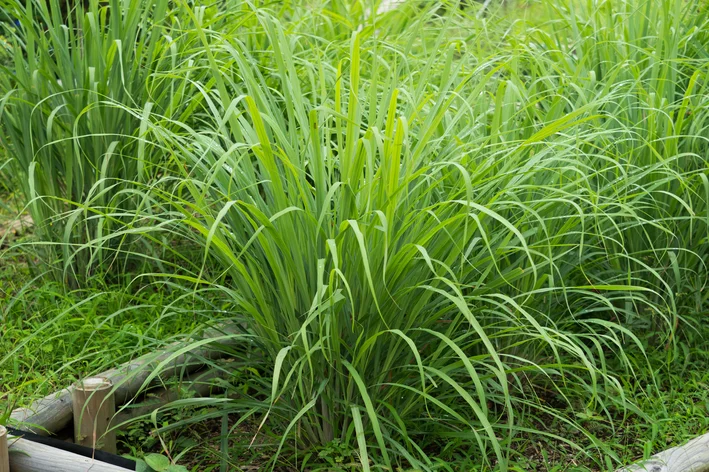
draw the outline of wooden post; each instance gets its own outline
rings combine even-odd
[[[77,383],[72,390],[72,396],[74,427],[74,435],[75,443],[114,454],[116,453],[116,431],[109,431],[111,421],[116,412],[115,401],[113,394],[113,383],[105,377],[91,377]]]
[[[0,472],[10,472],[9,459],[9,454],[7,436],[7,431],[4,426],[0,426]]]

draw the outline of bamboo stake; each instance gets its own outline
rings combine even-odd
[[[7,431],[4,426],[0,426],[0,472],[10,472],[9,459],[9,454],[7,438]]]
[[[75,384],[72,390],[72,395],[75,443],[85,446],[116,454],[116,435],[115,430],[110,430],[110,423],[116,412],[112,381],[104,377],[91,377]]]

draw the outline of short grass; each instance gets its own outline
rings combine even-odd
[[[69,291],[59,284],[32,273],[26,260],[33,255],[22,250],[22,245],[30,235],[9,242],[13,248],[3,250],[0,259],[0,384],[0,418],[5,418],[13,408],[28,405],[31,400],[64,388],[79,378],[112,368],[141,354],[153,351],[202,325],[208,315],[200,310],[204,307],[181,299],[179,308],[171,309],[171,303],[176,297],[150,286],[137,290],[127,289],[123,286],[110,287],[97,280],[93,288]]]

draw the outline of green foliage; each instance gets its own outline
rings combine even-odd
[[[342,444],[340,439],[336,438],[331,441],[330,443],[326,444],[318,454],[318,458],[323,460],[326,463],[334,470],[341,468],[345,465],[353,462],[354,451],[348,445]]]
[[[620,459],[611,437],[629,416],[649,421],[636,399],[662,389],[647,353],[675,353],[708,305],[709,211],[708,128],[707,5],[700,1],[547,2],[549,21],[505,36],[508,27],[447,3],[421,7],[413,1],[383,15],[370,15],[360,2],[259,4],[227,0],[205,8],[186,3],[132,1],[74,11],[87,36],[65,30],[49,12],[24,17],[25,50],[14,61],[24,66],[3,103],[3,121],[41,240],[62,251],[61,277],[114,267],[112,260],[141,261],[141,281],[158,279],[185,299],[209,300],[213,319],[227,314],[242,330],[243,350],[229,352],[241,369],[241,385],[227,386],[227,395],[198,405],[212,408],[192,421],[219,417],[228,435],[247,422],[274,439],[264,467],[448,470],[516,470],[529,465],[522,448],[541,439],[558,445],[566,454],[611,470]],[[60,83],[49,73],[34,87],[35,72],[60,67]],[[190,418],[156,428],[157,435],[187,426]],[[229,463],[227,434],[222,434],[222,471]],[[96,54],[85,38],[105,37]],[[170,463],[150,455],[154,471]],[[200,249],[197,258],[175,244]],[[125,69],[135,78],[124,90]],[[182,399],[167,409],[193,406]],[[63,88],[81,76],[81,87]],[[553,462],[546,450],[539,461]],[[225,419],[240,418],[232,428]]]
[[[201,300],[187,300],[164,293],[155,293],[152,287],[136,293],[130,293],[117,287],[105,287],[67,292],[55,283],[43,283],[31,277],[21,260],[12,260],[9,253],[4,253],[1,259],[0,284],[0,376],[7,387],[0,395],[0,418],[15,408],[26,405],[31,399],[43,396],[60,389],[87,375],[107,370],[136,356],[162,347],[192,331],[215,313],[213,307]]]
[[[146,467],[142,467],[139,465],[135,470],[142,470],[146,472],[187,472],[187,469],[183,466],[172,464],[168,457],[163,455],[154,453],[146,455],[143,459]],[[138,460],[139,464],[142,461]]]
[[[145,454],[143,458],[128,457],[135,460],[136,464],[136,472],[188,472],[188,469],[184,466],[172,463],[170,459],[164,455],[155,453]]]
[[[150,207],[150,201],[135,193],[135,186],[148,182],[158,173],[164,172],[165,151],[156,147],[150,137],[148,125],[151,119],[189,121],[190,112],[199,105],[199,96],[193,96],[191,81],[200,77],[199,50],[194,49],[196,37],[185,32],[190,20],[183,8],[169,1],[147,2],[141,0],[100,2],[96,0],[76,3],[66,15],[64,3],[58,0],[34,0],[27,3],[5,0],[0,6],[19,20],[19,27],[7,26],[6,33],[13,46],[13,59],[0,76],[3,97],[0,107],[3,144],[12,155],[11,166],[36,226],[36,233],[41,239],[41,260],[59,281],[74,285],[94,273],[96,264],[131,269],[130,252],[151,250],[142,241],[134,241],[129,231],[112,246],[105,243],[95,250],[85,244],[120,228],[141,226],[141,222],[134,220],[136,210]]]
[[[166,177],[159,185],[164,211],[155,221],[205,247],[204,258],[177,279],[221,290],[269,360],[272,381],[247,398],[234,401],[224,410],[255,417],[281,434],[274,465],[291,437],[297,438],[296,450],[320,447],[337,439],[356,453],[362,467],[406,465],[432,471],[464,450],[484,467],[506,468],[517,437],[525,430],[520,420],[550,416],[578,431],[602,453],[609,452],[584,425],[590,419],[610,418],[630,407],[615,375],[634,372],[625,349],[645,349],[634,333],[649,329],[659,334],[653,345],[672,343],[683,310],[699,310],[706,302],[707,177],[704,139],[683,139],[685,131],[706,128],[706,69],[691,57],[692,32],[706,21],[705,14],[680,23],[697,4],[680,8],[668,1],[658,13],[624,4],[611,21],[597,11],[562,17],[564,28],[537,29],[485,60],[473,54],[456,26],[472,20],[430,10],[419,11],[404,31],[384,20],[357,33],[313,37],[264,10],[254,9],[258,22],[243,28],[261,48],[247,48],[235,37],[223,37],[229,47],[209,49],[216,59],[259,67],[211,68],[235,92],[219,95],[197,129],[153,130],[163,147],[173,149],[187,168],[181,177]],[[584,407],[584,416],[568,418],[539,399],[542,394],[555,404]],[[647,35],[647,25],[659,23],[664,16],[657,37]],[[622,359],[614,371],[607,370],[608,356]],[[434,36],[427,30],[451,32]]]

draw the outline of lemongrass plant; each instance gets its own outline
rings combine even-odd
[[[148,2],[141,0],[101,2],[97,0],[67,4],[59,0],[33,0],[29,2],[6,0],[0,5],[18,24],[5,24],[5,33],[14,46],[14,58],[0,76],[3,97],[0,106],[1,137],[11,159],[11,166],[35,224],[40,259],[57,278],[73,285],[95,272],[118,267],[125,271],[130,258],[117,259],[116,255],[150,251],[148,247],[127,237],[117,240],[115,247],[103,246],[98,252],[78,251],[85,243],[110,233],[118,226],[141,224],[131,219],[139,209],[150,205],[132,191],[134,187],[149,182],[157,174],[164,173],[165,152],[155,147],[148,133],[148,123],[165,117],[185,121],[201,103],[201,95],[196,94],[191,82],[205,73],[199,68],[203,50],[195,47],[196,36],[190,34],[189,24],[193,20],[179,4],[163,0]],[[201,8],[194,20],[211,24],[210,10]]]
[[[694,32],[706,24],[706,15],[688,15],[701,5],[663,2],[664,30],[647,30],[660,16],[640,1],[591,3],[579,12],[561,11],[560,22],[534,30],[493,57],[475,55],[469,29],[485,26],[456,9],[407,9],[408,28],[397,28],[395,11],[350,34],[331,24],[335,15],[326,8],[286,24],[269,10],[253,7],[244,35],[207,40],[219,32],[202,30],[203,46],[211,51],[211,70],[219,87],[198,127],[177,123],[151,129],[160,146],[171,149],[180,176],[167,176],[153,194],[164,210],[154,221],[204,247],[203,258],[173,277],[198,289],[218,290],[267,359],[264,375],[271,376],[255,394],[219,404],[218,414],[235,412],[280,435],[272,464],[304,457],[303,469],[315,460],[309,452],[336,441],[355,452],[362,470],[403,466],[435,471],[462,454],[473,457],[477,468],[507,470],[519,434],[556,434],[530,427],[530,417],[553,418],[583,432],[602,454],[604,446],[564,411],[546,406],[548,401],[578,407],[611,421],[627,405],[617,375],[631,374],[635,365],[624,356],[627,348],[641,353],[649,340],[641,334],[653,328],[658,346],[670,346],[684,311],[706,307],[707,201],[706,141],[699,135],[706,125],[706,68],[690,55]],[[586,40],[583,28],[592,29],[598,37]]]
[[[700,2],[630,0],[626,2],[571,2],[555,9],[556,21],[525,32],[518,41],[500,35],[498,52],[490,57],[477,39],[490,35],[491,22],[452,5],[419,6],[414,2],[380,16],[368,16],[358,2],[277,6],[241,3],[230,31],[201,24],[198,9],[184,9],[205,57],[205,73],[192,81],[202,105],[187,119],[174,115],[143,121],[151,147],[165,151],[164,174],[155,185],[134,185],[134,193],[150,205],[132,210],[142,226],[128,226],[85,242],[86,250],[97,251],[133,234],[170,247],[175,239],[192,241],[204,250],[198,260],[183,259],[179,273],[152,274],[219,299],[248,335],[250,350],[241,360],[256,369],[260,379],[233,400],[216,399],[214,415],[234,414],[278,435],[271,466],[318,467],[316,452],[335,442],[353,452],[360,469],[457,470],[460,463],[471,470],[507,470],[516,461],[518,438],[532,434],[552,436],[580,449],[591,443],[600,456],[609,451],[565,407],[614,423],[627,404],[619,376],[631,378],[636,365],[625,353],[671,347],[684,312],[706,309],[709,183],[706,160],[707,70],[702,60],[706,9]],[[583,433],[572,440],[537,426],[552,419]],[[122,212],[107,212],[116,221]]]

